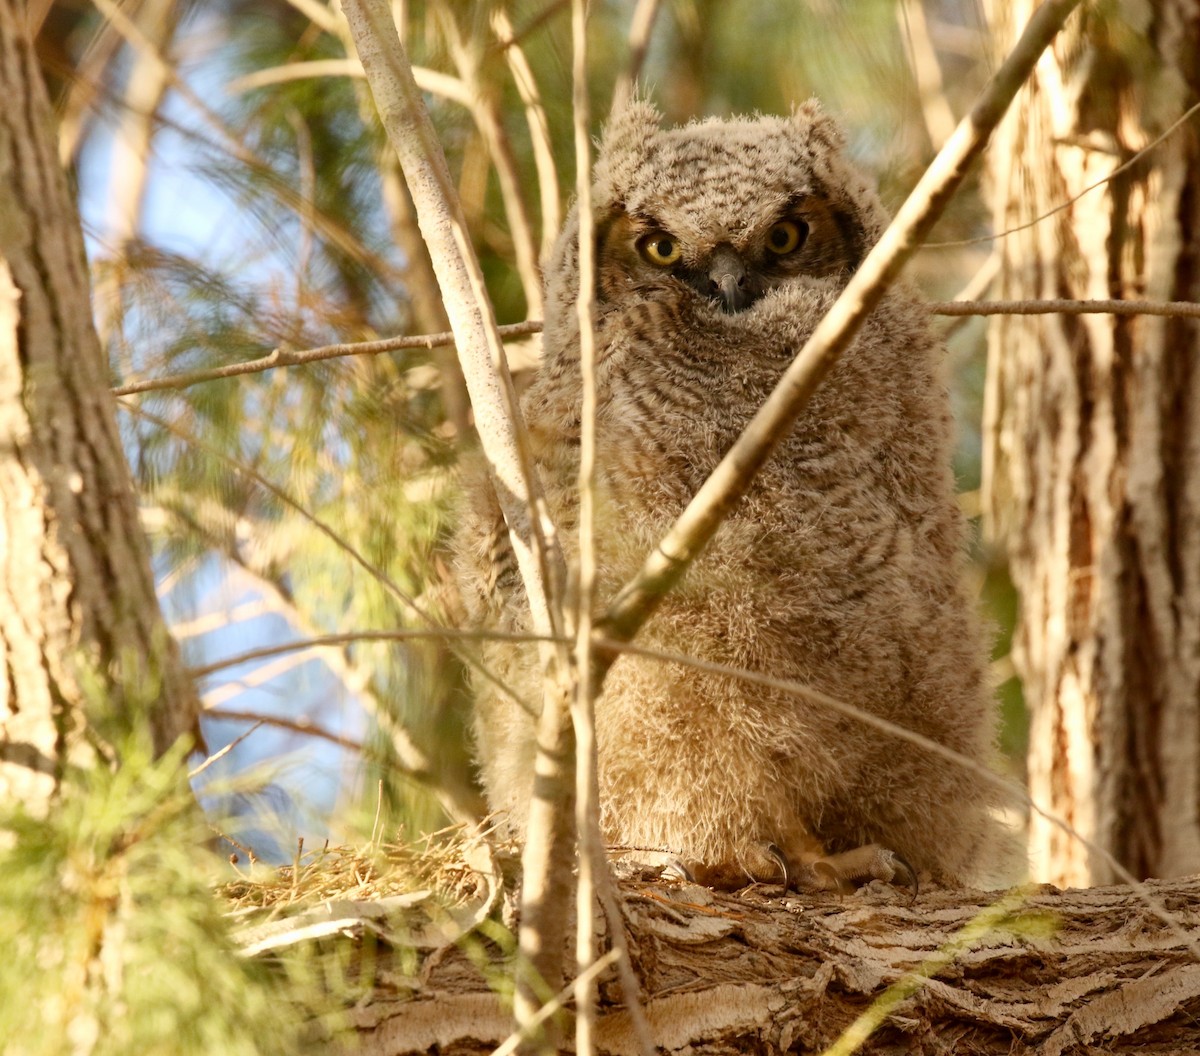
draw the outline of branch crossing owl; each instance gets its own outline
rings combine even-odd
[[[867,179],[846,160],[840,130],[812,101],[784,117],[713,119],[666,129],[654,107],[639,100],[612,120],[603,137],[594,171],[597,271],[597,597],[603,602],[634,574],[763,402],[881,232],[887,219]],[[965,529],[951,473],[953,422],[940,368],[944,354],[911,290],[886,294],[710,545],[644,628],[638,645],[801,683],[909,728],[987,767],[994,760],[996,708],[988,683],[984,635],[964,581]],[[798,695],[674,662],[627,655],[615,661],[596,706],[602,828],[611,845],[663,850],[720,887],[782,877],[818,888],[828,876],[882,875],[898,860],[950,884],[990,879],[1008,858],[1010,841],[993,817],[995,792],[978,774]],[[576,310],[578,225],[573,213],[548,264],[542,361],[522,403],[548,500],[569,557],[576,533],[581,388]],[[535,648],[500,642],[485,647],[485,664],[525,705],[477,679],[474,732],[479,769],[489,801],[519,834],[531,792],[541,671]],[[456,551],[460,587],[476,626],[528,631],[525,605],[496,503],[478,480],[470,484]]]

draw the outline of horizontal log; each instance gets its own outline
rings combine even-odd
[[[1200,1054],[1200,963],[1193,951],[1200,939],[1200,879],[1148,882],[1141,893],[1126,886],[1063,891],[1048,886],[1008,894],[926,890],[910,905],[905,893],[877,884],[847,897],[780,895],[766,886],[726,895],[677,881],[622,880],[621,893],[647,1016],[659,1053],[822,1053],[882,1000],[895,1002],[861,1045],[842,1050],[870,1054],[953,1053],[957,1056],[1080,1056],[1089,1053]],[[365,1055],[380,1056],[420,1053],[489,1053],[507,1038],[511,1020],[496,987],[508,966],[485,940],[470,936],[440,947],[426,942],[416,952],[376,951],[377,977],[371,993],[348,1013]],[[602,1053],[633,1054],[638,1051],[614,969],[601,978],[598,1041]]]

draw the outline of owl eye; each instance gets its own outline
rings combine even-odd
[[[682,249],[678,241],[665,232],[657,231],[644,236],[638,243],[639,252],[649,263],[663,267],[669,266],[677,262],[682,254]]]
[[[782,220],[773,225],[767,235],[767,248],[776,255],[783,255],[793,252],[804,242],[808,233],[808,225],[802,221]]]

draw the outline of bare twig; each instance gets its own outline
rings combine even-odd
[[[1051,300],[940,302],[929,305],[931,313],[946,316],[1038,315],[1049,314],[1107,314],[1125,316],[1145,315],[1193,318],[1200,317],[1200,303],[1114,300]]]
[[[525,643],[546,640],[535,635],[496,631],[477,631],[438,627],[415,629],[376,631],[369,630],[319,635],[258,648],[230,656],[208,664],[188,669],[190,677],[201,679],[222,670],[256,660],[268,658],[291,652],[325,649],[331,646],[357,643],[438,639],[450,639],[472,641],[495,640]]]
[[[429,249],[456,341],[478,428],[530,604],[533,626],[540,633],[561,633],[561,612],[557,604],[565,574],[526,440],[521,429],[519,409],[479,263],[472,248],[444,156],[425,108],[385,0],[345,0],[343,8],[384,127],[400,160],[417,211],[419,225]]]
[[[1030,228],[1066,209],[1092,191],[1106,184],[1120,174],[1130,169],[1200,111],[1200,102],[1191,107],[1157,137],[1119,166],[1069,199],[1050,210],[1020,225],[989,235],[971,239],[925,243],[925,248],[949,248],[990,242]]]
[[[646,59],[654,23],[660,7],[660,0],[639,0],[632,16],[628,35],[629,51],[628,63],[620,78],[614,91],[611,112],[615,114],[628,104],[634,93]]]
[[[1000,253],[993,249],[951,303],[975,302],[986,295],[992,287],[1000,267]],[[941,337],[945,342],[951,335],[966,324],[968,316],[956,316],[941,328]],[[931,314],[938,314],[931,305]]]
[[[934,150],[940,150],[953,132],[956,122],[945,93],[942,74],[937,54],[930,35],[922,0],[897,0],[899,20],[907,38],[910,63],[916,85],[925,127]]]
[[[401,163],[442,291],[499,505],[504,514],[536,633],[562,637],[564,622],[565,567],[541,489],[479,263],[473,251],[449,171],[385,0],[343,0],[343,7],[381,119]],[[537,995],[543,985],[555,990],[561,983],[561,945],[569,899],[573,785],[573,741],[568,717],[570,662],[564,646],[547,643],[539,649],[547,679],[538,729],[533,799],[523,858],[522,916],[515,1003],[518,1022],[525,1025],[541,1003]]]
[[[464,40],[452,4],[438,3],[435,8],[442,31],[467,92],[469,112],[487,148],[496,176],[513,246],[513,258],[525,298],[527,316],[542,315],[542,279],[538,265],[538,253],[523,194],[516,158],[493,94],[483,80],[481,50],[478,40]]]
[[[288,3],[320,29],[331,34],[336,34],[337,28],[337,17],[330,6],[326,6],[317,0],[287,0]]]
[[[302,365],[314,362],[349,356],[378,354],[405,349],[429,349],[454,345],[456,336],[451,332],[395,337],[373,341],[336,344],[295,352],[280,347],[263,357],[220,367],[133,381],[111,389],[114,395],[123,396],[164,389],[181,388],[204,382],[264,371],[281,367]],[[540,332],[542,325],[539,320],[497,327],[501,338],[521,337]]]
[[[528,22],[519,28],[508,43],[501,43],[496,46],[501,49],[509,47],[514,43],[519,43],[525,39],[559,14],[572,0],[552,0],[546,4],[539,13],[531,17]]]
[[[210,381],[342,357],[380,354],[392,351],[417,348],[432,349],[455,344],[452,332],[439,333],[396,337],[367,342],[342,343],[294,352],[281,347],[260,358],[226,366],[133,381],[110,390],[117,396],[135,395],[144,392],[183,388]],[[929,314],[952,317],[1015,314],[1098,314],[1200,317],[1200,303],[1111,300],[956,301],[928,302]],[[542,332],[542,322],[536,319],[497,327],[502,338],[522,337]]]
[[[235,738],[216,752],[209,755],[204,761],[188,772],[189,781],[194,779],[230,752],[265,724],[265,720],[259,719],[250,728]]]
[[[550,1001],[540,1007],[537,1012],[527,1023],[523,1024],[503,1043],[493,1051],[492,1056],[512,1056],[526,1039],[530,1036],[565,1005],[567,998],[572,995],[573,984],[564,988]],[[587,982],[593,981],[617,959],[619,953],[613,949],[588,966],[584,975]]]
[[[493,31],[504,48],[505,56],[525,110],[539,187],[542,232],[541,241],[541,253],[543,260],[548,256],[561,226],[560,196],[557,173],[546,114],[541,102],[536,79],[523,51],[516,40],[511,22],[502,7],[496,7],[492,13],[491,20]]]
[[[226,720],[234,722],[253,722],[259,725],[268,725],[328,741],[348,750],[361,753],[367,751],[361,742],[327,730],[304,718],[296,719],[275,715],[266,715],[261,713],[220,708],[205,708],[205,717],[215,720]],[[420,772],[405,768],[405,772],[417,779],[427,782],[431,780],[432,770]]]
[[[261,69],[233,79],[226,86],[226,91],[232,94],[240,94],[273,85],[298,80],[329,77],[345,77],[363,79],[365,75],[360,62],[354,58],[299,61]],[[421,67],[413,67],[413,74],[418,86],[423,90],[469,108],[471,104],[471,94],[461,79],[439,71]]]
[[[134,416],[145,420],[194,446],[229,466],[255,483],[302,517],[376,580],[411,614],[426,624],[436,626],[438,622],[379,567],[369,560],[347,540],[309,510],[300,502],[260,473],[186,430],[126,401],[119,401],[117,406]]]
[[[265,490],[302,517],[381,584],[406,612],[430,628],[441,628],[440,623],[380,568],[368,560],[348,541],[308,510],[297,500],[251,467],[247,466],[218,448],[153,414],[123,401],[118,401],[118,407],[155,424],[227,465]],[[495,686],[506,698],[524,706],[509,687],[484,666],[471,652],[456,649],[455,653],[462,661]],[[389,731],[394,741],[402,735],[414,753],[417,749],[407,737],[407,733],[393,723]]]
[[[575,775],[575,819],[579,850],[576,914],[575,1049],[582,1056],[593,1056],[596,1042],[595,984],[585,972],[595,958],[595,944],[598,872],[607,869],[600,837],[594,703],[591,675],[593,611],[596,576],[594,523],[597,390],[595,368],[595,226],[592,205],[586,46],[587,0],[572,0],[573,85],[573,122],[576,174],[579,288],[576,307],[579,331],[581,386],[580,448],[577,486],[579,507],[577,579],[574,613],[575,696],[571,710],[576,746]]]
[[[1016,46],[937,157],[787,371],[773,392],[632,581],[625,585],[599,624],[606,636],[629,641],[703,548],[788,429],[891,282],[928,233],[1041,54],[1080,0],[1047,0],[1035,12]]]

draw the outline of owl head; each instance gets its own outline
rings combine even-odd
[[[595,165],[593,199],[596,219],[598,296],[601,305],[623,303],[631,296],[665,285],[680,284],[732,314],[750,307],[767,291],[800,278],[849,277],[881,232],[887,218],[867,180],[844,158],[842,133],[814,100],[801,105],[791,115],[705,120],[674,128],[663,128],[659,112],[646,101],[635,101],[611,121],[602,139]],[[572,270],[572,261],[561,260],[551,274]]]

